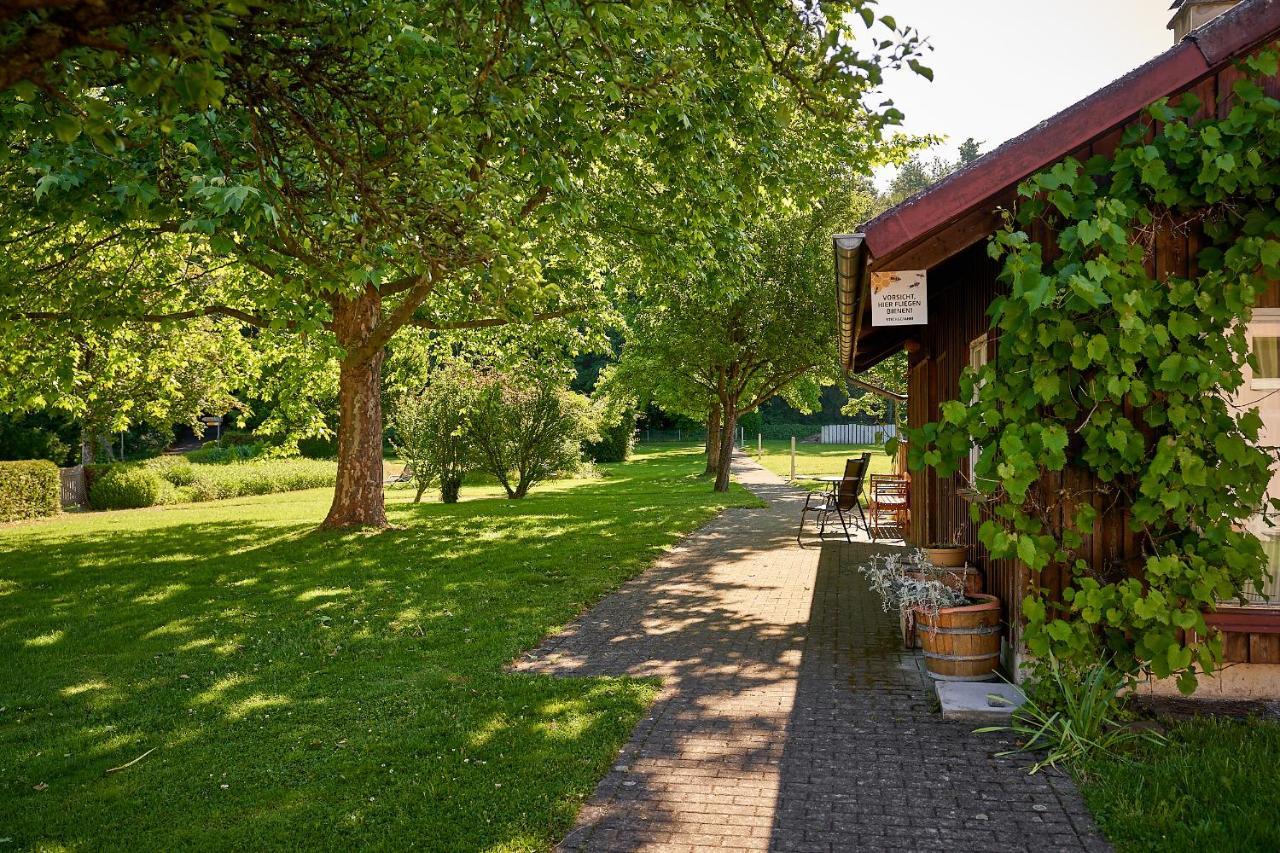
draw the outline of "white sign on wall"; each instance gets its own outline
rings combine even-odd
[[[903,270],[871,273],[872,326],[922,325],[928,322],[927,270]]]

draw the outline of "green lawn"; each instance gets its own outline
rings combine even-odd
[[[388,512],[397,529],[376,534],[315,532],[329,502],[328,489],[141,510],[85,514],[0,528],[0,838],[13,849],[220,849],[305,848],[543,849],[557,842],[654,695],[653,684],[620,679],[566,679],[506,674],[504,665],[652,560],[658,551],[726,506],[756,503],[740,486],[723,497],[711,493],[696,450],[652,448],[599,479],[548,484],[523,501],[497,499],[493,488],[465,491],[463,504],[413,506],[406,491],[390,492]],[[150,752],[133,766],[107,772]]]
[[[1119,851],[1280,851],[1280,723],[1202,718],[1176,724],[1170,732],[1170,744],[1166,749],[1148,748],[1127,759],[1104,759],[1076,769],[1084,798],[1107,837]]]
[[[842,475],[846,459],[868,452],[872,454],[871,465],[868,474],[884,474],[893,473],[893,459],[884,453],[883,445],[829,445],[796,443],[796,468],[798,477],[807,474]],[[763,454],[758,454],[755,442],[748,442],[748,452],[769,470],[785,478],[790,476],[790,440],[765,440],[763,444]],[[816,490],[824,488],[821,484],[801,480],[797,484]]]

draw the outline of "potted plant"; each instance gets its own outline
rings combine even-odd
[[[879,595],[886,611],[897,608],[902,616],[905,643],[911,647],[917,638],[924,653],[926,667],[933,678],[941,680],[977,681],[993,679],[999,661],[1001,616],[999,600],[995,597],[965,590],[963,586],[945,580],[941,570],[931,563],[924,549],[874,557],[860,569],[875,593]]]
[[[929,544],[923,549],[930,564],[939,568],[956,568],[965,566],[967,561],[967,548],[959,543],[960,530],[958,528],[950,541]]]

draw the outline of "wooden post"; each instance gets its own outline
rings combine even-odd
[[[796,479],[796,439],[794,435],[791,436],[790,457],[790,479],[793,483]]]
[[[762,455],[762,434],[758,433],[757,440],[757,449],[758,455]]]

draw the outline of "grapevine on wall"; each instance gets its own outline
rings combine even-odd
[[[1258,298],[1280,274],[1280,102],[1266,95],[1259,81],[1277,75],[1280,54],[1274,45],[1242,62],[1227,116],[1202,118],[1198,99],[1189,94],[1148,107],[1149,121],[1129,126],[1113,156],[1063,160],[1020,185],[1017,207],[989,245],[1008,290],[989,309],[999,342],[996,361],[962,376],[959,400],[942,404],[938,421],[911,432],[911,466],[933,466],[942,477],[961,470],[973,444],[982,449],[971,480],[993,508],[978,534],[993,558],[1017,558],[1031,569],[1033,583],[1023,605],[1028,650],[1036,657],[1082,662],[1110,656],[1126,671],[1176,677],[1186,693],[1221,663],[1221,641],[1207,631],[1203,612],[1260,586],[1266,562],[1258,537],[1244,529],[1247,518],[1280,508],[1266,496],[1273,456],[1258,444],[1262,421],[1256,409],[1232,406],[1250,356],[1245,326]],[[1099,510],[1125,509],[1143,555],[1137,564],[1092,564],[1080,552],[1100,515]],[[1190,276],[1151,274],[1158,232],[1198,241]],[[1050,566],[1070,567],[1072,580],[1059,602],[1037,581]],[[1029,236],[1038,222],[1047,226],[1057,245],[1046,247]]]

